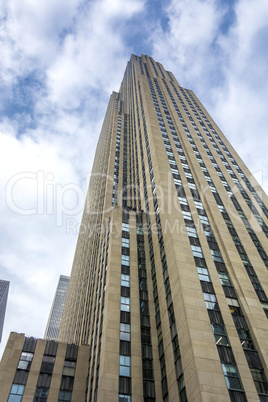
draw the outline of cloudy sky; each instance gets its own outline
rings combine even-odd
[[[194,90],[248,166],[267,191],[268,185],[267,131],[268,127],[268,4],[267,0],[53,0],[39,2],[33,0],[3,0],[0,5],[0,87],[0,134],[1,234],[0,278],[11,281],[1,352],[11,330],[39,337],[43,335],[59,275],[70,273],[86,189],[98,137],[110,94],[113,90],[118,91],[127,62],[132,54],[149,54],[174,73],[181,85]]]

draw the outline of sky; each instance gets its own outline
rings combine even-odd
[[[11,281],[0,356],[11,330],[37,337],[43,336],[50,309],[60,274],[70,274],[89,177],[99,134],[111,92],[119,89],[126,65],[132,54],[148,54],[174,74],[181,85],[194,91],[260,183],[268,192],[268,112],[268,1],[263,0],[50,0],[43,2],[32,0],[3,0],[0,5],[0,163],[1,208],[0,257],[0,278]]]

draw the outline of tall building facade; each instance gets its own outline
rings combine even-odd
[[[180,86],[172,73],[150,57],[131,55],[119,92],[111,96],[98,143],[59,334],[59,346],[65,343],[88,347],[86,369],[87,384],[83,394],[74,398],[70,385],[68,392],[72,401],[168,402],[245,402],[268,401],[267,375],[268,327],[267,271],[268,199],[241,159],[193,92]],[[29,401],[31,396],[23,397],[18,365],[19,351],[12,367],[15,371],[11,392],[22,392],[16,400]],[[27,379],[23,387],[36,392],[38,377],[36,373],[34,382],[27,388]],[[47,400],[36,396],[35,401],[51,400],[48,382],[42,384],[47,390]],[[62,367],[57,372],[61,377]]]
[[[60,275],[59,281],[57,287],[52,305],[45,332],[44,337],[45,339],[56,340],[58,339],[59,329],[65,302],[69,281],[69,276]]]
[[[3,330],[7,302],[9,287],[10,281],[0,280],[0,341],[1,343]]]
[[[150,57],[133,55],[126,69],[119,93],[114,92],[111,96],[97,148],[88,193],[60,330],[59,339],[67,342],[88,343],[90,347],[88,401],[201,401],[267,401],[267,318],[268,314],[267,281],[268,258],[267,253],[268,219],[267,198],[241,159],[193,92],[180,86],[173,75]]]

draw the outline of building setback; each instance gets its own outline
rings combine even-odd
[[[1,343],[3,330],[5,316],[7,301],[10,281],[0,280],[0,341]]]
[[[0,365],[0,402],[28,402],[37,401],[41,402],[70,401],[84,401],[87,383],[87,372],[89,353],[89,346],[59,343],[52,340],[37,339],[32,337],[25,337],[25,335],[12,332],[9,337]]]
[[[241,159],[193,92],[180,86],[172,73],[149,57],[132,55],[126,69],[119,93],[114,92],[111,96],[98,143],[69,285],[59,333],[59,342],[88,346],[89,352],[86,367],[87,384],[83,397],[79,399],[71,394],[72,401],[167,402],[225,402],[229,400],[237,402],[267,402],[267,368],[268,324],[267,273],[268,199]],[[14,373],[9,385],[21,385]],[[37,376],[31,387],[33,396],[37,386]],[[45,383],[49,401],[50,395],[49,384]],[[19,363],[19,352],[14,365]]]
[[[69,282],[69,276],[60,275],[58,284],[51,309],[47,324],[45,331],[44,337],[45,339],[56,340],[58,339],[59,329],[65,301]]]

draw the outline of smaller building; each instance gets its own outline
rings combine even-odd
[[[64,307],[67,292],[69,283],[69,276],[60,275],[58,285],[55,294],[49,317],[45,331],[44,338],[52,340],[58,340],[58,337],[61,319]]]
[[[2,337],[4,322],[5,315],[7,302],[9,287],[10,281],[0,280],[0,343],[2,339]]]
[[[25,337],[25,335],[12,332],[9,337],[0,365],[0,402],[33,402],[43,402],[68,401],[85,402],[88,370],[89,354],[89,345],[80,345],[60,343],[52,340],[37,339],[32,337]]]

